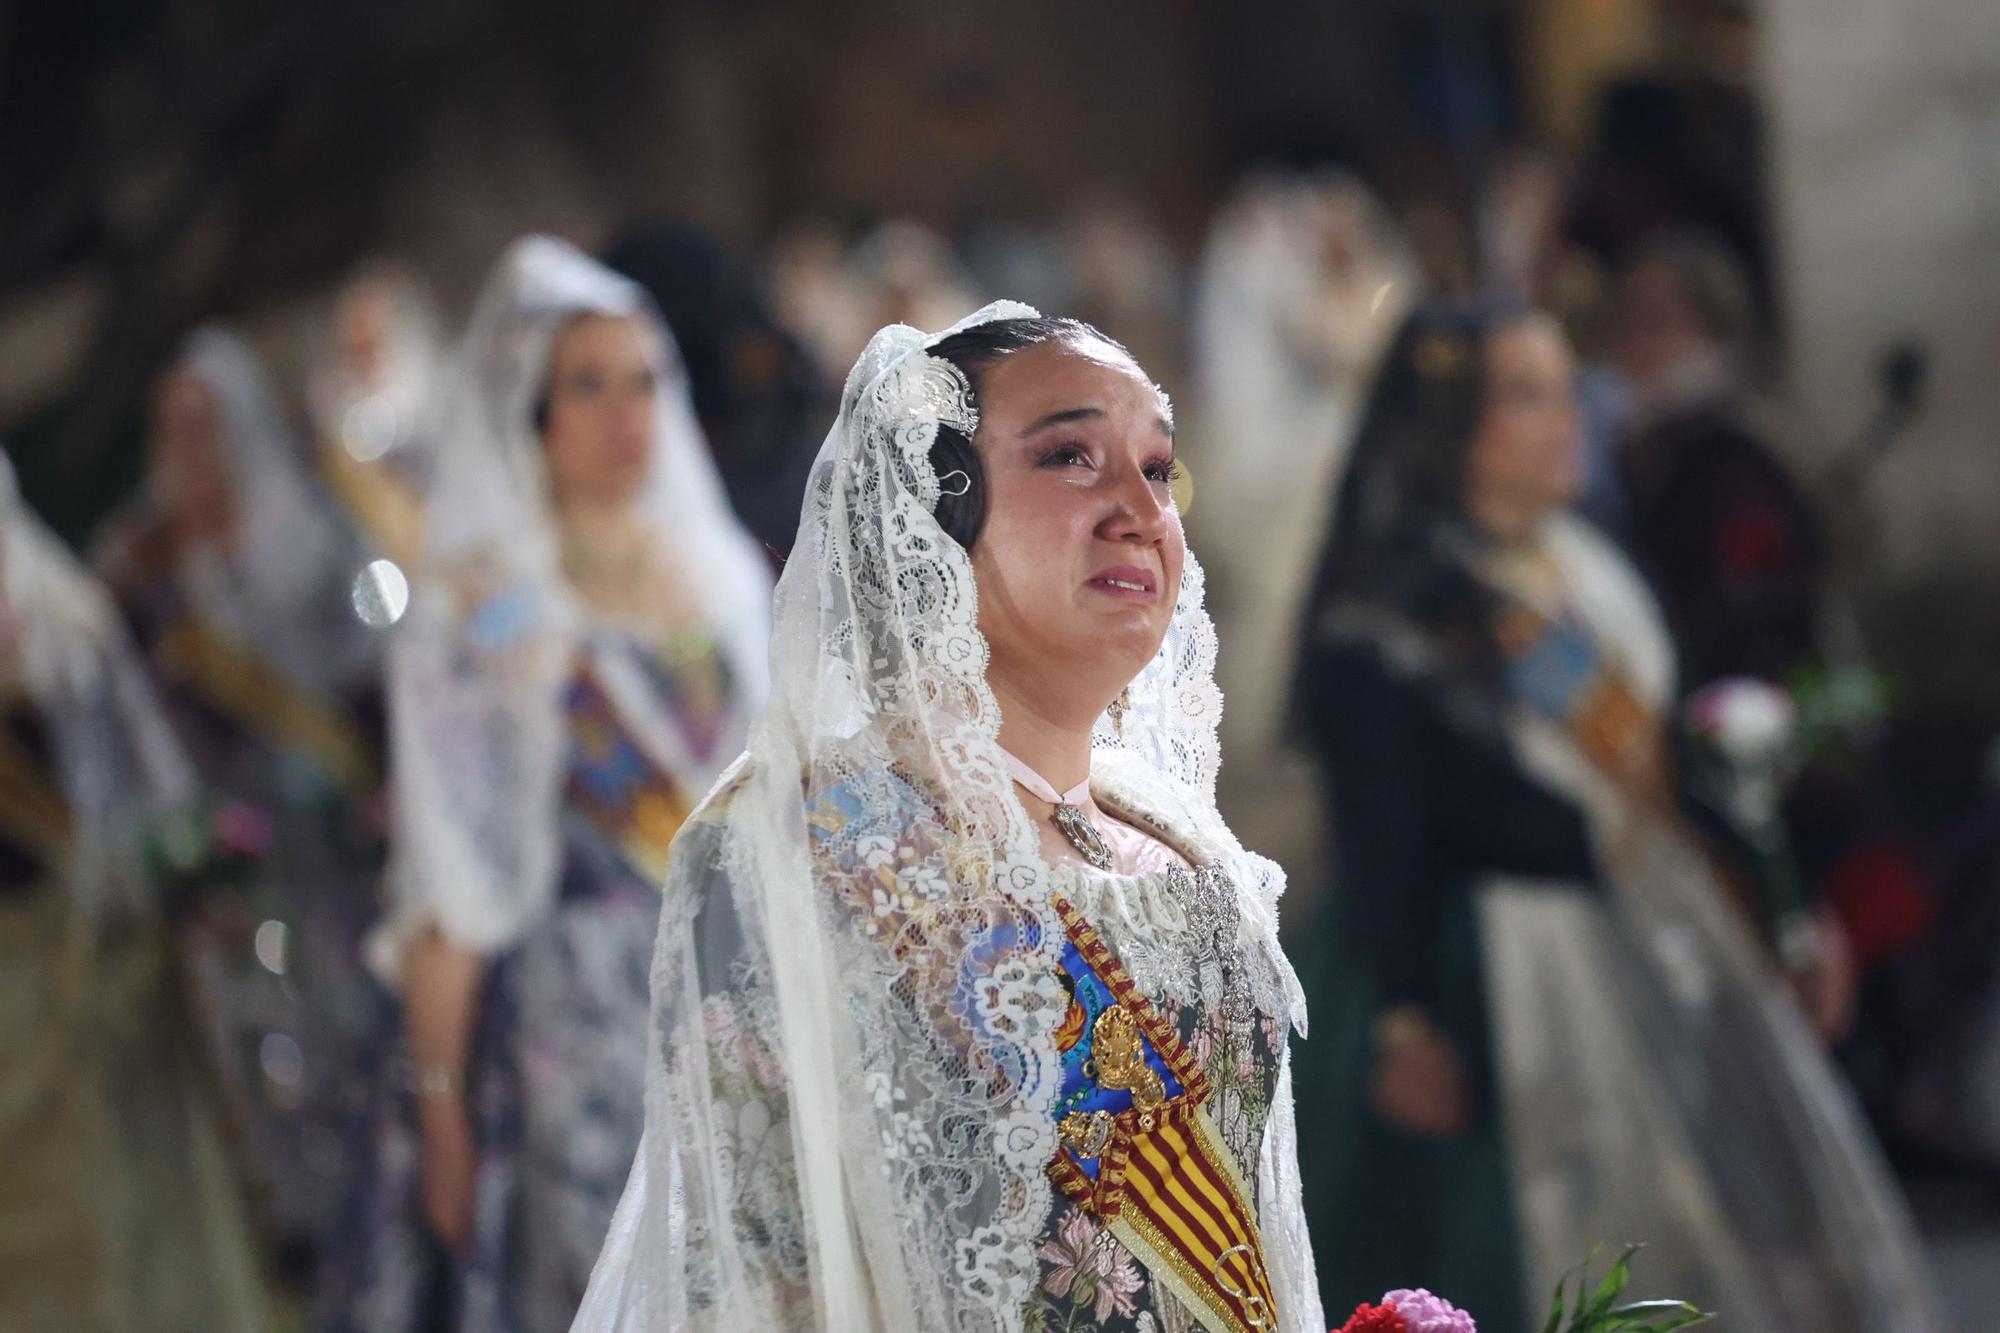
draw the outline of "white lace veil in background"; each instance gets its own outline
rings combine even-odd
[[[183,553],[174,576],[205,626],[231,644],[251,650],[296,683],[319,689],[344,689],[366,680],[378,667],[381,637],[357,616],[350,587],[361,562],[361,547],[309,470],[307,449],[287,419],[264,366],[242,338],[217,326],[203,326],[189,334],[173,367],[199,378],[215,396],[231,485],[234,529],[228,542]],[[97,562],[101,568],[122,569],[131,559],[126,545],[166,510],[164,478],[149,470],[146,489],[134,507],[115,522]]]
[[[6,456],[0,453],[0,656],[11,657],[18,682],[49,728],[72,821],[70,883],[78,907],[89,920],[149,915],[154,908],[142,864],[144,824],[193,798],[193,774],[158,705],[108,594],[62,542],[24,506]]]
[[[1254,762],[1286,742],[1282,728],[1294,670],[1303,597],[1324,541],[1336,486],[1378,358],[1419,293],[1420,273],[1388,211],[1362,183],[1341,172],[1253,175],[1236,189],[1210,229],[1198,274],[1194,328],[1198,434],[1189,447],[1200,500],[1190,521],[1213,573],[1216,610],[1230,648],[1222,670],[1232,707],[1227,736],[1237,763]]]
[[[712,763],[677,745],[671,724],[635,690],[616,698],[625,721],[659,743],[647,748],[693,798],[704,792],[741,740],[766,678],[770,576],[762,554],[729,508],[695,417],[673,340],[640,288],[558,239],[530,236],[509,249],[482,295],[451,370],[426,522],[426,551],[417,588],[390,655],[394,812],[390,917],[369,941],[370,962],[387,978],[396,975],[409,933],[433,922],[454,943],[490,953],[519,938],[555,901],[560,852],[558,824],[567,737],[561,698],[589,625],[564,576],[533,404],[543,389],[554,339],[573,319],[586,314],[639,317],[658,332],[661,355],[652,470],[637,503],[728,665],[739,715]]]
[[[419,484],[427,477],[440,423],[433,388],[442,363],[442,336],[435,307],[425,289],[410,274],[378,260],[359,268],[336,293],[309,347],[305,400],[322,448],[339,446],[360,462],[384,461]],[[371,298],[387,305],[378,365],[373,376],[358,375],[350,362],[339,325],[345,302]]]
[[[927,335],[899,324],[877,333],[849,376],[839,417],[814,464],[797,544],[776,591],[773,700],[753,726],[749,752],[683,829],[673,851],[656,961],[646,1137],[576,1328],[593,1333],[749,1328],[955,1331],[1020,1329],[1049,1218],[1060,1063],[1054,1032],[1068,1004],[1057,974],[1065,933],[1052,903],[1052,875],[1003,762],[969,555],[935,521],[940,486],[928,455],[941,420],[971,435],[976,423],[964,375],[927,351]],[[1123,726],[1098,725],[1099,765],[1136,773],[1211,846],[1238,887],[1244,937],[1276,956],[1277,867],[1243,852],[1214,811],[1219,695],[1212,678],[1216,639],[1202,604],[1202,574],[1190,557],[1164,647],[1133,684]],[[1269,1202],[1261,1221],[1287,1333],[1322,1330],[1297,1190],[1288,1079],[1282,1077],[1257,1172]],[[1265,968],[1259,1007],[1302,1025],[1295,984],[1282,966]],[[958,328],[1035,312],[1002,302],[970,315]]]

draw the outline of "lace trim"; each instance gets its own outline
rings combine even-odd
[[[1289,1019],[1303,1034],[1304,998],[1277,935],[1276,901],[1282,892],[1283,874],[1272,863],[1208,832],[1186,798],[1133,753],[1100,751],[1093,776],[1093,796],[1106,810],[1153,835],[1194,867],[1115,876],[1063,864],[1050,869],[1062,892],[1085,917],[1118,941],[1122,960],[1148,994],[1181,1003],[1213,1007],[1222,1002],[1220,964],[1234,965],[1243,975],[1255,1011]],[[1226,931],[1219,956],[1215,931]]]

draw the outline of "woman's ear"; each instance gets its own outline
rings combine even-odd
[[[986,508],[983,467],[973,444],[962,432],[950,426],[940,424],[928,458],[940,485],[940,496],[934,514],[946,534],[969,552],[982,531]]]

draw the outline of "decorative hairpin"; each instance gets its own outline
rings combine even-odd
[[[1441,331],[1424,335],[1415,346],[1413,353],[1413,363],[1418,374],[1428,379],[1442,379],[1458,373],[1470,357],[1466,338],[1458,333]]]
[[[963,370],[949,360],[923,353],[924,362],[919,377],[919,406],[912,408],[934,414],[941,424],[950,426],[968,438],[976,433],[978,420],[971,384]]]

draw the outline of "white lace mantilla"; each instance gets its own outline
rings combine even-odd
[[[970,559],[934,520],[939,485],[928,458],[941,419],[969,431],[977,422],[963,375],[925,351],[926,336],[900,325],[879,332],[850,375],[839,420],[814,465],[798,542],[776,592],[772,703],[752,728],[749,755],[684,828],[674,850],[654,974],[655,1033],[646,1140],[576,1328],[595,1331],[715,1328],[1017,1330],[1041,1272],[1061,1066],[1054,1035],[1068,1004],[1057,974],[1064,945],[1053,874],[1003,763]],[[1220,699],[1213,682],[1214,634],[1201,604],[1201,573],[1190,558],[1163,651],[1132,685],[1122,727],[1100,724],[1098,767],[1119,810],[1171,823],[1238,892],[1235,928],[1267,945],[1256,984],[1281,1015],[1304,1017],[1274,937],[1280,873],[1234,844],[1213,808]],[[1274,1111],[1264,1167],[1286,1176],[1295,1222],[1279,1225],[1287,1331],[1308,1329],[1319,1317],[1296,1191],[1288,1105]],[[1154,977],[1169,967],[1167,908],[1152,889],[1129,884],[1133,939],[1155,941]],[[1033,314],[1001,303],[965,323]]]

